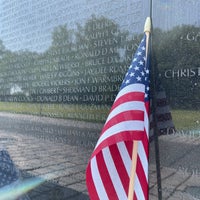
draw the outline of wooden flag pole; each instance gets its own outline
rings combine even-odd
[[[134,195],[135,183],[136,172],[137,162],[138,146],[138,141],[136,140],[137,141],[133,141],[133,145],[132,158],[131,171],[129,184],[128,195],[128,200],[133,200]],[[149,41],[149,37],[151,29],[151,21],[150,17],[147,17],[144,28],[144,32],[145,32],[147,38],[146,39],[146,59],[147,57],[148,51],[149,45],[148,47]]]
[[[136,172],[137,157],[138,147],[138,141],[134,141],[133,144],[132,160],[131,171],[129,185],[128,196],[128,200],[133,200],[134,191],[134,187]]]

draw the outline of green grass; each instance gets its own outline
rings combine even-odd
[[[56,118],[73,119],[86,121],[97,122],[103,122],[105,121],[108,114],[110,108],[109,106],[93,105],[82,105],[62,104],[47,104],[31,103],[1,102],[0,103],[0,111],[3,112],[15,113],[26,114],[34,115],[51,117]]]
[[[196,129],[200,129],[200,111],[196,110],[173,110],[171,111],[172,115],[172,118],[174,123],[177,130],[185,130]]]
[[[100,105],[83,105],[61,104],[52,104],[26,103],[6,102],[0,102],[0,111],[5,112],[16,113],[27,114],[57,118],[71,119],[87,121],[96,122],[105,122],[106,119],[110,109],[110,106]],[[200,129],[200,111],[194,110],[171,110],[173,121],[177,130],[181,130]]]

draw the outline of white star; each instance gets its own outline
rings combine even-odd
[[[141,81],[141,77],[138,76],[136,79],[139,81]]]
[[[144,51],[145,51],[145,47],[143,45],[141,49]]]
[[[138,66],[134,66],[136,67],[134,68],[136,71],[140,69],[139,68]]]
[[[125,84],[126,82],[126,84],[130,83],[130,80],[126,80]]]
[[[134,57],[133,62],[136,62],[137,60],[137,58],[135,58]]]
[[[138,51],[137,55],[140,56],[142,53],[143,52]]]
[[[141,74],[143,76],[146,74],[142,71]]]
[[[141,59],[139,62],[140,65],[143,65],[144,63]]]
[[[136,74],[135,73],[131,72],[130,75],[130,77],[132,77]]]

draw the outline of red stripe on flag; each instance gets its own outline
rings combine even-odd
[[[125,141],[126,148],[129,154],[130,158],[132,158],[133,142],[134,141]]]
[[[142,136],[144,136],[141,141],[143,145],[147,158],[149,158],[149,140],[147,136],[146,131],[145,134]]]
[[[103,128],[102,133],[100,134],[102,134],[108,129],[114,125],[121,122],[126,121],[133,120],[144,121],[144,112],[139,110],[127,110],[129,111],[122,112],[112,118],[107,122]]]
[[[136,195],[134,191],[134,196],[133,200],[138,200],[137,196]]]
[[[97,159],[97,163],[99,171],[99,173],[101,177],[103,184],[107,185],[104,187],[107,193],[107,197],[108,195],[109,199],[118,200],[118,198],[114,187],[108,171],[103,157],[102,150],[96,157]]]
[[[100,151],[104,148],[108,146],[109,145],[111,145],[118,142],[132,140],[130,141],[137,140],[142,140],[144,136],[144,131],[122,131],[124,132],[120,132],[116,134],[116,137],[115,135],[108,138],[99,145],[96,148],[93,153],[92,156],[93,157]]]
[[[145,102],[145,109],[147,113],[148,117],[150,113],[150,107],[149,102]]]
[[[130,92],[128,93],[127,93],[117,99],[114,103],[111,109],[111,111],[115,108],[121,104],[125,102],[136,101],[144,102],[144,93],[142,92]]]
[[[145,174],[141,161],[138,155],[137,160],[137,165],[136,172],[140,183],[145,197],[149,196],[147,195],[148,193],[148,184]]]
[[[127,196],[128,194],[128,189],[127,185],[129,184],[129,177],[128,175],[125,167],[121,157],[120,154],[120,153],[116,144],[110,146],[110,151],[116,168],[118,173],[123,186],[125,191],[126,191]]]
[[[88,191],[91,199],[99,200],[99,198],[94,184],[91,172],[91,163],[89,163],[88,167],[87,165],[86,175],[86,179],[87,187],[90,188]]]

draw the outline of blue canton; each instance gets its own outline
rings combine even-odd
[[[145,85],[145,99],[143,100],[148,101],[149,99],[149,89],[150,91],[149,84],[149,69],[148,62],[146,58],[146,36],[144,33],[144,36],[139,46],[138,50],[137,50],[127,73],[121,86],[121,89],[127,86],[127,85],[140,83]]]

